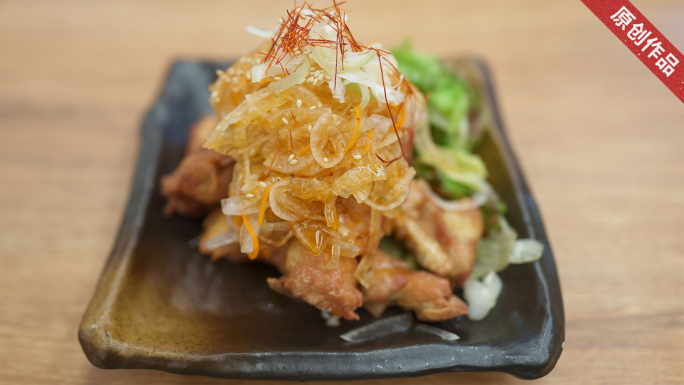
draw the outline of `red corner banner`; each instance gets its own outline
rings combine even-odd
[[[684,57],[628,0],[581,0],[629,49],[670,89],[682,102],[684,102]]]

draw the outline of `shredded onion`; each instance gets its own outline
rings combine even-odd
[[[287,221],[294,221],[300,219],[292,214],[281,208],[276,198],[279,193],[278,191],[280,187],[286,186],[291,182],[288,180],[282,180],[273,184],[269,198],[270,207],[274,214],[280,218]]]
[[[371,192],[372,188],[372,184],[369,183],[358,187],[353,193],[354,198],[355,198],[358,203],[362,203],[367,199]]]
[[[241,247],[241,252],[248,254],[253,252],[255,247],[254,242],[244,222],[240,230],[239,239]],[[249,222],[255,234],[258,235],[259,233],[260,227],[258,224],[258,215],[254,214],[244,216]]]
[[[350,243],[349,243],[342,241],[340,243],[340,256],[347,257],[355,257],[359,255],[360,253],[360,248]]]
[[[419,151],[421,158],[421,162],[434,167],[451,180],[462,183],[476,190],[480,190],[482,186],[482,181],[486,176],[486,167],[480,158],[475,155],[469,153],[465,150],[460,151],[448,149],[437,145],[432,138],[426,114],[421,119],[416,128],[414,139],[414,146]]]
[[[463,198],[456,200],[447,200],[441,197],[432,190],[432,188],[422,179],[417,182],[423,184],[423,189],[432,202],[441,209],[447,211],[466,211],[478,208],[486,202],[488,198],[486,194],[479,192],[477,192],[468,198]]]
[[[272,84],[273,91],[276,95],[289,88],[295,85],[303,83],[309,73],[310,65],[308,59],[304,58],[299,66],[295,72],[276,82]]]
[[[258,213],[260,209],[259,205],[259,201],[254,201],[248,200],[242,196],[237,197],[231,197],[223,199],[221,201],[222,210],[225,215],[236,216],[234,215],[251,214]]]
[[[289,231],[290,229],[290,224],[287,222],[271,222],[269,223],[265,223],[261,226],[260,227],[261,231],[265,232],[278,231]]]
[[[511,227],[503,216],[498,216],[497,221],[498,229],[494,231],[489,231],[488,235],[480,240],[477,246],[476,259],[471,275],[472,278],[479,279],[493,271],[497,272],[505,269],[509,264],[511,252],[518,234]]]
[[[387,194],[379,199],[377,203],[370,199],[366,199],[364,202],[374,209],[384,211],[390,210],[395,208],[404,202],[409,191],[409,185],[416,173],[415,168],[410,167],[407,172],[394,186]]]
[[[541,258],[543,251],[543,244],[537,240],[527,238],[529,239],[517,239],[509,256],[509,262],[513,264],[521,264],[535,261]]]
[[[340,248],[341,250],[341,242],[339,234],[337,234],[332,237],[331,250],[331,257],[326,266],[328,268],[335,269],[339,267],[339,258],[341,253]]]
[[[335,75],[335,63],[327,60],[322,56],[320,51],[321,47],[314,47],[312,50],[311,58],[322,68],[331,75]]]
[[[332,110],[328,108],[322,113],[313,126],[310,138],[310,144],[313,157],[320,166],[326,168],[331,168],[338,164],[344,157],[344,146],[341,144],[344,139],[337,127],[340,121],[332,118]],[[323,153],[328,144],[328,142],[332,142],[335,152],[331,154]]]
[[[464,285],[464,297],[468,304],[469,311],[468,318],[473,321],[479,321],[485,318],[489,312],[496,304],[498,298],[502,290],[503,285],[501,280],[495,272],[490,272],[480,281],[471,277],[467,279]]]
[[[353,192],[361,186],[377,180],[386,180],[388,177],[385,169],[381,163],[377,162],[378,163],[372,163],[366,166],[358,166],[347,171],[333,183],[332,190],[333,193],[344,198],[351,196]]]
[[[259,82],[266,77],[266,73],[268,70],[269,63],[259,63],[261,64],[254,65],[251,70],[252,74],[251,73],[252,82],[254,83]],[[273,75],[282,74],[281,68],[277,67],[272,67],[269,72]]]
[[[212,251],[218,248],[223,246],[232,244],[238,241],[238,233],[234,231],[223,233],[219,234],[203,243],[203,247],[210,251]]]
[[[370,287],[372,282],[366,279],[368,271],[369,271],[372,265],[372,258],[369,254],[365,254],[360,260],[355,271],[354,275],[361,285],[366,288]]]
[[[345,71],[352,71],[360,68],[368,64],[371,60],[375,59],[377,52],[374,50],[369,50],[365,52],[349,52],[345,53],[344,68]]]

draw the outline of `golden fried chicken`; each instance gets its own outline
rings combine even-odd
[[[388,306],[397,305],[414,312],[419,320],[433,322],[445,320],[460,315],[467,314],[468,308],[465,303],[453,294],[448,280],[426,271],[412,271],[407,263],[379,250],[371,254],[364,256],[356,272],[356,276],[361,283],[365,309],[378,318]]]
[[[399,239],[405,242],[414,253],[421,266],[437,275],[450,279],[454,285],[461,287],[471,272],[475,261],[477,244],[483,233],[483,221],[481,212],[476,206],[469,210],[457,211],[446,211],[441,209],[427,197],[425,189],[430,188],[426,183],[414,180],[411,184],[410,190],[406,200],[400,207],[401,213],[394,221],[394,235]],[[472,198],[463,198],[467,200]]]
[[[167,203],[164,209],[164,214],[168,216],[176,212],[182,215],[198,217],[205,214],[222,199],[228,197],[228,188],[232,179],[234,161],[229,157],[208,149],[201,148],[207,135],[216,126],[216,119],[210,116],[206,116],[193,125],[189,133],[185,156],[179,165],[172,173],[161,178],[161,192],[167,199]]]

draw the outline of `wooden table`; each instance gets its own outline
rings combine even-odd
[[[684,106],[579,1],[429,2],[351,0],[348,6],[355,10],[348,22],[362,42],[382,41],[391,46],[410,35],[418,47],[442,56],[468,52],[482,56],[491,65],[512,141],[542,210],[557,259],[565,303],[567,344],[558,365],[540,384],[682,384],[684,376]],[[108,371],[95,368],[84,357],[76,337],[77,327],[114,239],[127,198],[138,146],[141,117],[154,99],[170,63],[177,58],[232,58],[251,50],[260,40],[244,32],[247,24],[270,27],[293,1],[137,2],[0,1],[0,254],[0,381],[4,384],[217,384],[260,383],[187,377],[152,371]],[[684,51],[684,2],[633,1],[674,44]],[[506,374],[444,374],[415,379],[364,382],[392,384],[493,384],[522,382]]]

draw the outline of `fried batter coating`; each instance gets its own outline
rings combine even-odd
[[[400,206],[402,214],[394,220],[395,236],[406,243],[415,254],[418,261],[424,268],[440,276],[450,279],[454,285],[461,287],[471,272],[475,261],[477,244],[483,233],[483,221],[481,211],[477,208],[461,211],[444,211],[428,198],[425,189],[430,187],[415,180],[411,184],[409,194],[405,202]]]
[[[468,313],[468,307],[463,301],[453,294],[448,280],[425,271],[412,271],[406,263],[399,259],[391,257],[378,249],[375,253],[364,256],[360,266],[367,266],[368,270],[361,273],[360,281],[361,281],[365,309],[378,318],[388,306],[395,305],[414,311],[420,321],[437,322]]]
[[[232,179],[234,161],[230,157],[219,154],[214,151],[202,148],[206,135],[216,126],[216,120],[210,116],[206,116],[193,125],[190,130],[184,158],[176,169],[170,174],[161,177],[161,192],[167,199],[167,203],[164,209],[164,215],[169,216],[175,212],[185,216],[198,217],[205,214],[222,199],[228,196],[228,188]]]
[[[354,311],[363,304],[361,292],[356,288],[357,284],[354,274],[357,266],[356,258],[341,258],[337,268],[326,267],[326,263],[331,257],[325,253],[315,256],[299,242],[295,240],[290,242],[286,264],[287,274],[280,278],[268,278],[268,284],[274,291],[300,299],[320,309],[349,320],[358,320],[360,316]]]

